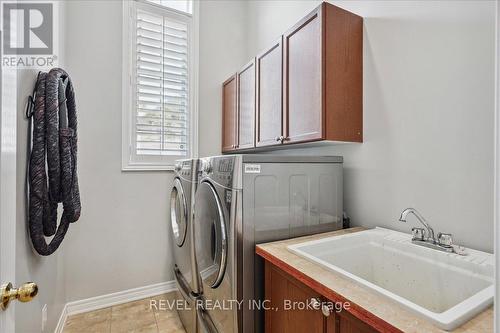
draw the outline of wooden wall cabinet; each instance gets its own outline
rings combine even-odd
[[[283,55],[282,50],[282,37],[274,44],[256,57],[256,78],[257,82],[256,89],[256,146],[260,147],[277,145],[281,144],[281,138],[284,134],[283,129],[282,96],[283,89],[282,82],[283,79],[282,72]]]
[[[236,147],[238,149],[242,149],[253,148],[255,145],[255,71],[255,61],[253,60],[243,67],[237,74],[238,116],[238,141]]]
[[[236,74],[237,78],[237,116],[236,143],[231,143],[235,146],[231,149],[223,138],[223,152],[241,149],[249,149],[321,141],[346,142],[363,142],[362,82],[363,18],[328,3],[323,3],[292,27],[279,39]],[[224,100],[223,113],[229,115],[233,107]],[[223,136],[229,132],[233,133],[234,128],[227,129],[223,124]],[[226,81],[222,90],[230,90],[233,86],[227,86]],[[233,126],[230,118],[227,126]]]
[[[223,107],[222,118],[222,152],[229,152],[235,150],[237,146],[238,129],[237,120],[237,83],[236,74],[234,74],[223,83],[222,100]]]
[[[326,304],[327,299],[269,262],[265,260],[265,299],[270,301],[270,310],[266,310],[265,315],[265,333],[271,333],[292,332],[301,333],[305,332],[314,333],[374,333],[378,331],[362,321],[345,311],[336,312],[331,310],[328,315],[325,315],[320,307],[312,309],[298,310],[298,304],[310,303],[316,301]],[[287,304],[296,304],[296,309],[285,308],[285,302],[290,302]]]
[[[235,151],[241,149],[255,148],[255,61],[253,60],[242,68],[241,70],[226,80],[223,84],[222,102],[223,106],[222,131],[222,152],[226,153]]]
[[[323,77],[322,73],[323,63],[322,7],[307,16],[299,22],[284,35],[284,48],[285,52],[284,71],[284,83],[285,143],[290,143],[319,140],[324,139],[325,114],[323,108]]]
[[[349,142],[363,142],[362,131],[362,27],[363,21],[361,17],[328,3],[323,3],[284,34],[284,62],[283,66],[285,135],[284,143],[293,143],[323,140]]]

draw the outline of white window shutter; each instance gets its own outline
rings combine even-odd
[[[188,65],[189,61],[189,30],[189,24],[181,20],[176,20],[169,16],[143,10],[137,8],[135,24],[135,54],[134,65],[135,84],[134,88],[135,102],[135,136],[135,155],[140,156],[152,155],[163,156],[184,157],[189,156],[189,71]]]

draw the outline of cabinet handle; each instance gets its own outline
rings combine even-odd
[[[289,141],[290,139],[289,137],[281,136],[279,137],[278,138],[277,136],[276,141],[280,141],[282,143],[285,141]]]
[[[317,300],[319,299],[313,297],[313,298],[310,299],[310,302],[313,308],[319,310],[321,308],[321,304],[320,300]]]
[[[324,303],[321,307],[322,312],[325,317],[328,317],[330,315],[330,311],[329,307],[325,304]]]
[[[321,310],[322,314],[326,317],[327,317],[330,315],[330,311],[327,305],[326,304],[322,304],[322,302],[316,298],[314,298],[314,297],[310,299],[310,302],[313,308],[317,310]]]

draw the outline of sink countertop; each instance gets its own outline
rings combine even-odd
[[[332,301],[343,302],[347,301],[351,304],[349,312],[381,331],[388,332],[413,332],[417,333],[424,332],[430,333],[439,332],[448,332],[438,328],[420,317],[405,309],[395,302],[339,274],[326,269],[289,251],[287,246],[318,239],[366,230],[365,228],[358,227],[348,229],[257,245],[256,253],[265,259]],[[491,307],[451,332],[457,333],[480,333],[493,332],[493,307]]]

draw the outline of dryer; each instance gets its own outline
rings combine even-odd
[[[177,160],[174,169],[174,178],[170,198],[170,223],[171,245],[174,261],[174,267],[173,271],[177,287],[176,296],[177,311],[187,333],[195,333],[197,329],[196,311],[195,308],[196,296],[199,292],[199,287],[198,280],[194,271],[194,244],[192,240],[193,234],[192,222],[194,197],[197,185],[197,175],[198,159]]]
[[[263,298],[263,284],[264,276],[262,259],[255,255],[255,244],[339,229],[343,226],[343,157],[329,156],[226,155],[200,159],[199,183],[195,198],[193,227],[194,231],[195,264],[200,290],[197,309],[199,330],[212,333],[264,332],[263,314],[256,307]]]

